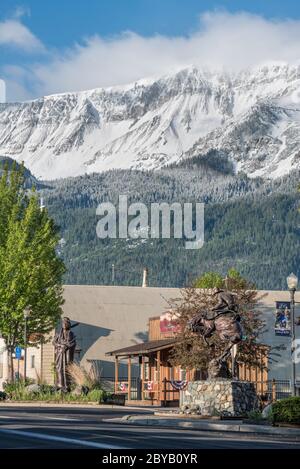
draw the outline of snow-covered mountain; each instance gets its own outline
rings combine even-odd
[[[270,65],[234,74],[208,71],[190,67],[159,79],[143,80],[127,86],[53,95],[29,102],[0,104],[0,153],[23,162],[37,178],[52,179],[117,168],[155,169],[187,158],[206,154],[211,150],[215,150],[233,161],[237,171],[241,170],[250,175],[273,177],[288,173],[292,167],[300,167],[300,68],[286,65]]]

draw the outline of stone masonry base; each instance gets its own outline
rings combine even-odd
[[[223,379],[213,379],[205,381],[199,381],[189,382],[187,387],[183,393],[182,405],[191,408],[199,407],[201,415],[212,416],[228,416],[237,417],[246,416],[247,413],[258,408],[258,399],[253,382],[239,381]]]

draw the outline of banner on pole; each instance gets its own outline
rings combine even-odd
[[[274,329],[275,331],[275,335],[282,336],[290,336],[291,332],[291,303],[286,301],[278,301],[276,302],[275,325]]]

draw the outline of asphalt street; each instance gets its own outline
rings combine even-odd
[[[28,449],[61,448],[69,449],[73,448],[124,449],[242,449],[300,449],[300,439],[296,440],[289,438],[260,435],[239,435],[232,433],[223,433],[152,427],[144,427],[103,422],[103,419],[114,418],[130,414],[151,414],[154,410],[104,407],[79,408],[61,407],[13,407],[0,405],[0,449]]]

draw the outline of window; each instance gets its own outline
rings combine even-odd
[[[35,355],[31,355],[31,368],[35,368]]]

